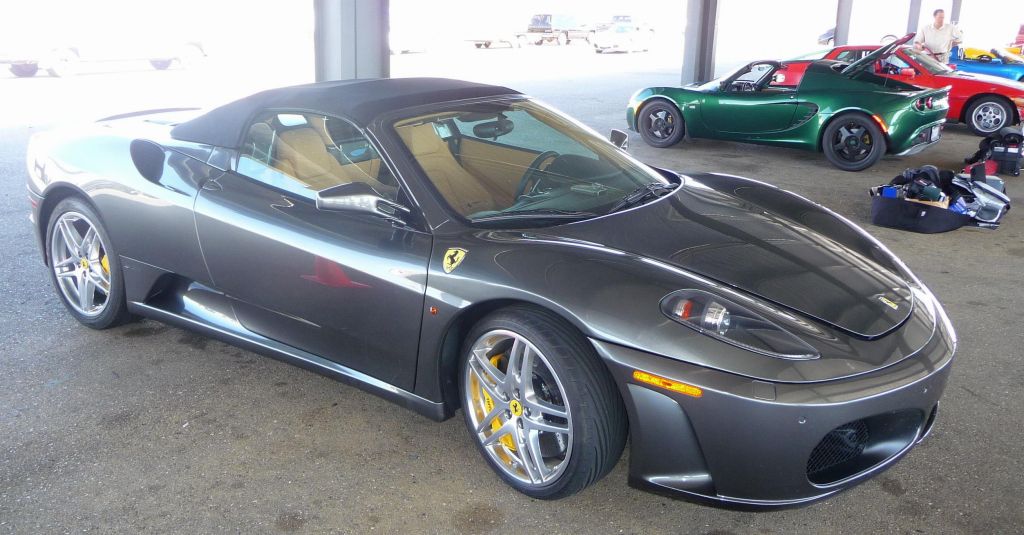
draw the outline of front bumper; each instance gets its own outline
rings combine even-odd
[[[955,346],[952,336],[938,334],[916,355],[881,370],[847,379],[813,383],[770,383],[698,366],[596,340],[590,340],[617,380],[629,414],[631,439],[630,483],[635,486],[719,505],[756,508],[793,506],[821,499],[868,479],[898,460],[926,435],[931,427],[949,374]],[[699,387],[703,392],[698,398],[644,384],[633,379],[635,369]],[[834,443],[851,433],[850,423],[861,426],[866,437],[845,450]],[[859,443],[860,453],[835,466],[821,466],[835,460],[828,457],[856,451]]]

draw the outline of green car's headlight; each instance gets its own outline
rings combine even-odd
[[[661,311],[671,319],[704,334],[741,348],[773,357],[791,359],[813,359],[821,356],[813,347],[762,316],[732,301],[701,290],[680,290],[665,297],[661,303]]]

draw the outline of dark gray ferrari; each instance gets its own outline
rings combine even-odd
[[[700,500],[737,506],[788,506],[826,497],[877,474],[917,445],[933,426],[955,350],[955,333],[935,296],[894,255],[858,227],[820,205],[762,182],[721,174],[683,174],[646,165],[626,154],[621,131],[609,141],[573,120],[511,89],[443,79],[386,79],[321,83],[265,91],[209,111],[159,110],[124,115],[36,135],[27,154],[32,221],[53,283],[71,315],[87,326],[103,330],[141,316],[188,328],[350,383],[440,421],[460,409],[483,458],[506,483],[533,498],[560,498],[579,491],[609,473],[631,436],[630,483]]]

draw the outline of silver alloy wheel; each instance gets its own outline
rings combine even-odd
[[[675,126],[671,115],[668,110],[655,108],[655,111],[651,112],[648,118],[650,122],[649,132],[655,137],[659,139],[666,139],[674,133]]]
[[[50,260],[59,287],[66,300],[74,310],[87,317],[96,317],[106,309],[110,291],[110,276],[105,260],[107,248],[93,223],[81,213],[70,211],[62,214],[55,224],[51,241]]]
[[[564,389],[544,355],[524,337],[508,330],[492,330],[482,335],[472,346],[465,371],[464,403],[477,438],[490,458],[508,475],[525,484],[540,486],[555,480],[563,473],[568,465],[573,445],[572,422]]]
[[[1005,125],[1005,111],[1002,106],[994,103],[985,103],[974,110],[972,117],[974,124],[978,130],[989,132],[993,132]]]

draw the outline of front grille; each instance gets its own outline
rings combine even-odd
[[[815,476],[852,460],[860,456],[869,440],[869,432],[867,423],[862,419],[843,425],[829,432],[813,450],[808,460],[807,467],[807,475],[812,480],[816,480]]]
[[[819,485],[836,484],[873,468],[908,448],[919,437],[925,422],[925,415],[923,411],[912,409],[874,415],[838,426],[826,434],[814,448],[807,459],[807,477],[812,484]]]

